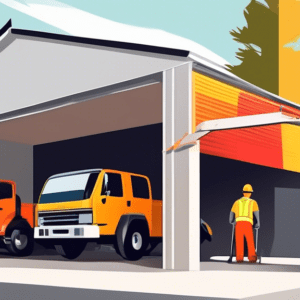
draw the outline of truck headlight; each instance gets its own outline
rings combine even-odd
[[[44,222],[44,218],[40,217],[38,219],[38,226],[43,226]]]
[[[92,224],[92,213],[88,213],[90,214],[79,214],[79,224]]]

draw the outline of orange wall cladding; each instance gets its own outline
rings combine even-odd
[[[201,138],[200,149],[201,153],[233,159],[265,166],[293,171],[300,172],[300,127],[292,125],[271,125],[268,126],[213,132]],[[195,105],[195,119],[196,127],[199,123],[208,120],[275,112],[280,112],[280,104],[265,98],[255,95],[195,72],[193,72],[193,97]],[[300,116],[300,111],[283,105],[282,111],[288,113]]]

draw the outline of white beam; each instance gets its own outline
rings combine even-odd
[[[286,123],[300,125],[300,121],[299,118],[293,117],[285,114],[281,112],[277,112],[275,113],[269,113],[253,115],[219,119],[206,121],[199,124],[196,128],[196,132],[201,131],[211,131],[231,129],[235,129],[251,127],[279,124]]]
[[[197,140],[201,138],[207,134],[213,131],[227,130],[232,129],[238,129],[252,127],[264,126],[278,124],[287,124],[300,125],[300,119],[297,117],[285,114],[281,112],[274,113],[270,113],[254,115],[237,117],[218,119],[213,120],[205,121],[199,124],[196,128],[196,132],[192,134],[186,134],[173,145],[166,151],[175,150],[184,146],[195,145]]]

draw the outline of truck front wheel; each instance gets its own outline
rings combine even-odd
[[[146,248],[148,247],[149,241],[149,237],[148,228],[142,222],[134,221],[129,225],[124,241],[122,241],[121,237],[117,237],[118,250],[123,258],[130,260],[137,260],[141,258],[145,253]]]
[[[17,256],[25,256],[30,255],[33,251],[34,246],[34,242],[33,233],[28,230],[20,229],[14,229],[11,234],[10,239],[11,239],[11,243],[7,244],[7,248],[10,253]]]
[[[84,241],[67,241],[63,243],[55,246],[56,251],[62,256],[66,258],[71,260],[77,258],[83,252],[85,248],[87,243]]]

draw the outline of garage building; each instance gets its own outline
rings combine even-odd
[[[190,51],[38,32],[12,28],[9,21],[0,31],[1,104],[0,119],[0,178],[14,180],[17,184],[17,191],[23,202],[36,203],[44,182],[50,176],[56,173],[93,168],[109,168],[149,175],[153,189],[153,198],[163,198],[163,267],[167,269],[186,270],[198,270],[200,247],[199,235],[200,215],[212,227],[214,234],[213,242],[202,244],[201,259],[205,260],[214,255],[229,255],[231,227],[228,223],[228,216],[232,203],[241,196],[242,185],[251,182],[256,192],[252,195],[258,202],[261,212],[260,246],[265,255],[288,256],[298,256],[297,245],[292,250],[282,246],[287,240],[292,242],[295,234],[292,230],[297,223],[296,212],[300,208],[297,203],[300,165],[298,127],[288,124],[278,124],[261,127],[215,131],[205,136],[191,147],[183,147],[174,151],[167,150],[187,134],[193,134],[200,123],[210,120],[279,112],[294,117],[300,115],[299,106],[256,87],[236,77],[217,64]]]

